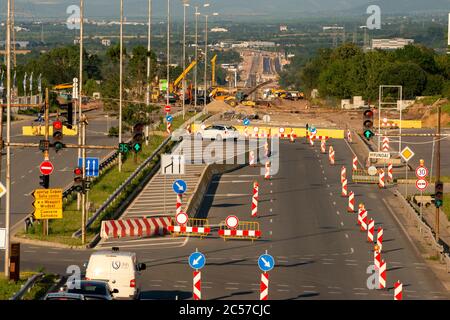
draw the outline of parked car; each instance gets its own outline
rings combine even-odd
[[[68,284],[67,287],[66,292],[76,294],[80,294],[84,296],[88,300],[114,300],[113,294],[119,293],[118,289],[111,289],[107,281],[80,280],[71,285]]]
[[[86,280],[97,280],[106,281],[114,292],[114,297],[120,299],[137,299],[140,293],[141,281],[141,271],[146,270],[146,265],[142,263],[138,263],[136,254],[132,252],[121,252],[116,248],[110,251],[99,251],[92,254],[87,265],[86,272]]]
[[[177,95],[173,93],[169,93],[169,103],[176,103],[178,101],[178,97]],[[164,94],[164,101],[167,101],[167,94]]]
[[[53,293],[49,293],[45,296],[43,300],[88,300],[82,294],[78,294],[63,292],[57,292]]]
[[[204,129],[200,129],[196,134],[197,138],[202,139],[209,139],[223,141],[223,140],[232,139],[237,140],[239,137],[239,133],[236,128],[232,126],[222,125],[212,125],[210,126],[209,126]]]

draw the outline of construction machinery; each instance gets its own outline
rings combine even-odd
[[[248,97],[259,89],[269,84],[274,82],[276,80],[268,80],[253,87],[244,91],[239,91],[233,96],[229,96],[224,99],[224,101],[228,104],[233,107],[238,106],[236,105],[241,104],[245,106],[256,106],[256,104],[254,101],[248,100]]]
[[[212,75],[211,86],[214,88],[216,84],[215,78],[216,76],[215,72],[216,70],[216,65],[217,55],[216,53],[212,59],[211,58]]]

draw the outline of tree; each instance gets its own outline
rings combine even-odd
[[[421,95],[426,86],[427,80],[427,74],[421,67],[414,63],[410,62],[395,62],[387,65],[381,72],[381,80],[383,84],[390,85],[402,85],[404,97],[408,99],[414,99],[416,96]]]

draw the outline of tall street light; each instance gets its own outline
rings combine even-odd
[[[170,82],[170,0],[167,0],[167,79],[166,100],[167,105],[169,105]]]
[[[183,19],[184,23],[183,28],[183,70],[187,69],[186,68],[186,8],[190,6],[188,2],[188,0],[183,0]],[[186,85],[186,81],[184,78],[182,82],[183,93],[182,97],[183,101],[182,100],[183,114],[183,120],[185,117],[185,99]]]
[[[120,3],[120,72],[119,105],[119,143],[122,143],[122,113],[123,91],[123,0],[121,0]],[[119,153],[119,172],[121,172],[122,168],[122,155],[123,154]]]
[[[204,104],[205,112],[207,112],[206,108],[207,104],[207,74],[208,54],[208,19],[209,15],[205,15],[205,59],[204,78]],[[211,15],[216,16],[219,14],[216,12]]]
[[[148,108],[150,104],[151,90],[151,81],[150,77],[151,73],[151,26],[152,4],[152,0],[148,0],[148,30],[147,57],[147,89],[146,104]],[[147,123],[146,130],[146,145],[150,144],[149,143],[149,127]],[[149,117],[149,116],[148,112],[146,115],[147,117],[147,122]]]
[[[195,6],[195,60],[197,63],[195,66],[194,75],[194,110],[197,110],[197,96],[198,86],[197,81],[198,67],[197,69],[198,62],[198,16],[201,14],[198,11],[199,6]]]

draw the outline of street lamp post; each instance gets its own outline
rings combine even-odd
[[[189,5],[188,0],[183,0],[183,22],[184,20],[183,29],[183,70],[187,69],[186,68],[186,8],[190,6]],[[183,114],[183,119],[185,119],[185,99],[186,85],[186,81],[184,78],[182,84],[183,92],[183,96],[182,94],[183,102],[182,100]]]
[[[148,30],[147,57],[147,93],[146,102],[147,108],[148,108],[150,104],[151,88],[150,89],[151,83],[151,78],[150,80],[151,72],[151,54],[150,56],[151,50],[151,26],[152,4],[152,0],[148,0]],[[146,145],[150,144],[149,143],[149,126],[147,123],[146,128]],[[146,115],[147,121],[148,121],[149,116],[148,111]]]
[[[167,0],[167,82],[166,95],[167,97],[166,102],[168,106],[169,104],[170,82],[170,0]]]
[[[123,91],[123,0],[121,0],[120,3],[120,69],[119,102],[119,143],[122,143],[122,113]],[[122,155],[123,154],[119,153],[119,172],[121,172],[122,168]]]
[[[197,82],[198,66],[197,68],[198,63],[198,16],[201,14],[198,11],[199,6],[195,6],[195,60],[197,63],[195,66],[194,75],[194,110],[197,110],[197,96],[198,86]]]
[[[204,78],[204,104],[205,112],[207,112],[207,74],[208,54],[208,19],[209,15],[205,15],[205,59]],[[215,12],[211,15],[216,16],[219,14]]]

